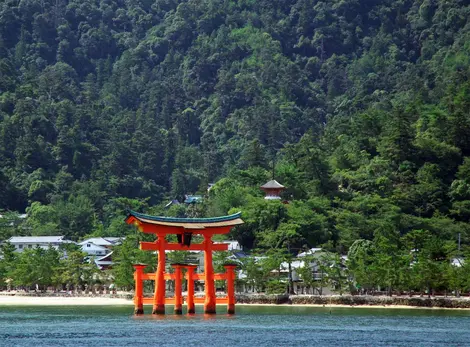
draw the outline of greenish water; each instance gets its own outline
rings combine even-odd
[[[178,345],[197,346],[390,346],[470,346],[470,311],[432,310],[417,310],[345,308],[277,307],[237,307],[237,314],[233,316],[222,314],[207,316],[202,314],[177,316],[170,314],[163,316],[153,316],[149,314],[137,317],[133,316],[131,307],[67,307],[0,307],[0,346],[153,346]],[[222,306],[219,311],[223,312]]]

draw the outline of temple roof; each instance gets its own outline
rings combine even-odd
[[[64,236],[12,236],[8,241],[8,242],[13,244],[20,243],[35,243],[39,244],[40,243],[44,244],[51,243],[70,243],[73,241],[65,240],[64,241]]]
[[[185,195],[185,198],[184,203],[189,204],[193,204],[198,203],[203,201],[203,197],[199,195]]]
[[[286,188],[274,179],[261,186],[261,188],[266,189],[279,189]]]
[[[211,227],[232,226],[239,225],[244,223],[241,218],[241,212],[226,216],[207,218],[181,218],[157,216],[153,216],[140,213],[133,211],[129,211],[129,215],[126,219],[127,222],[132,217],[144,223],[179,227],[183,227],[186,229],[203,229],[207,227]]]

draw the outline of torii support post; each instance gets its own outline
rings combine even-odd
[[[194,292],[194,281],[193,276],[197,267],[197,265],[186,265],[185,267],[187,270],[186,276],[187,280],[187,313],[189,314],[193,314],[195,313]]]
[[[158,240],[157,238],[158,256],[158,264],[155,279],[155,289],[153,307],[152,314],[165,314],[165,281],[164,277],[165,265],[165,234],[157,234]]]
[[[135,286],[134,304],[135,306],[134,312],[137,316],[137,314],[142,314],[144,313],[143,306],[143,281],[142,277],[143,275],[143,271],[146,266],[147,265],[141,264],[134,264],[133,266],[135,270],[134,274]]]
[[[204,234],[204,280],[205,292],[204,313],[209,314],[216,314],[216,300],[214,280],[214,274],[212,258],[212,234]]]
[[[235,300],[236,302],[235,293],[235,269],[237,265],[231,264],[225,264],[224,267],[226,271],[227,291],[227,297],[228,301],[227,306],[227,313],[230,314],[234,314],[235,312]]]
[[[179,264],[172,264],[172,266],[175,270],[175,291],[174,298],[175,296],[174,313],[177,314],[182,314],[182,273],[182,269],[183,265]]]

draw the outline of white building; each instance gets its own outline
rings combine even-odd
[[[83,244],[80,244],[81,250],[85,253],[90,256],[103,256],[111,252],[112,251],[108,248],[92,243],[87,243]]]
[[[109,237],[105,238],[101,237],[98,237],[94,238],[90,238],[83,241],[79,243],[80,246],[88,244],[92,244],[103,247],[110,248],[121,243],[122,242],[122,238],[116,237]]]
[[[300,257],[305,257],[314,255],[316,252],[318,256],[318,253],[322,251],[322,249],[320,248],[312,248],[304,252],[298,254],[297,257],[302,258]]]
[[[27,214],[18,214],[17,217],[19,219],[25,219],[27,216]],[[5,218],[5,216],[1,214],[0,213],[0,218]]]
[[[82,252],[86,253],[88,257],[95,257],[95,262],[98,268],[102,270],[109,268],[113,265],[111,254],[112,254],[112,247],[118,245],[122,243],[123,238],[117,237],[97,237],[95,238],[90,238],[83,241],[78,244],[81,248]]]
[[[67,240],[64,239],[64,236],[14,236],[7,241],[11,244],[14,245],[17,252],[21,252],[25,249],[32,249],[38,247],[45,249],[51,248],[58,249],[61,245],[69,243],[73,243],[73,241]]]
[[[457,267],[462,267],[464,265],[465,261],[465,259],[461,257],[456,257],[451,259],[451,265]]]

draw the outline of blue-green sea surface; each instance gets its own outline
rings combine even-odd
[[[398,309],[335,308],[242,306],[238,306],[236,315],[230,316],[222,313],[212,316],[202,314],[174,316],[169,308],[166,316],[153,316],[149,314],[137,317],[132,314],[132,307],[63,306],[59,307],[0,307],[0,346],[190,346],[392,346],[470,346],[470,311]],[[223,312],[224,307],[220,307],[218,311]]]

